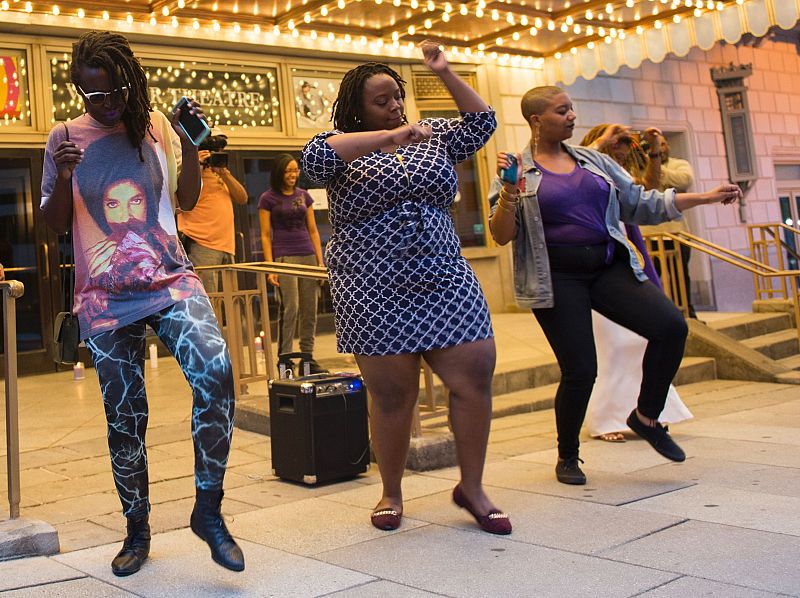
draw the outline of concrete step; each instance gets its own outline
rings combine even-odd
[[[736,340],[743,340],[792,328],[792,319],[789,313],[751,313],[707,322],[708,326],[723,333]]]
[[[798,340],[798,333],[796,329],[787,329],[758,336],[742,340],[742,344],[757,351],[766,356],[774,360],[778,360],[795,355],[800,351],[800,343]]]
[[[685,385],[703,381],[715,380],[717,378],[716,371],[716,362],[714,358],[708,357],[684,357],[673,382],[677,386]]]
[[[800,353],[777,360],[779,363],[790,369],[795,370],[800,370]]]
[[[524,413],[549,409],[553,407],[555,394],[558,386],[557,381],[546,385],[528,387],[514,391],[493,396],[493,418],[497,418]],[[714,358],[696,357],[685,357],[682,362],[674,382],[678,386],[716,380],[716,367]],[[447,415],[443,414],[435,417],[426,416],[422,413],[423,420],[422,425],[423,429],[433,429],[447,426]]]

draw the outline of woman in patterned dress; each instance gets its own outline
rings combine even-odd
[[[478,281],[463,256],[449,211],[458,187],[454,164],[469,158],[488,141],[496,127],[495,113],[450,67],[438,45],[425,41],[421,45],[425,64],[437,75],[453,97],[463,117],[456,119],[435,118],[408,125],[404,112],[405,82],[387,65],[367,62],[345,74],[333,112],[334,130],[315,136],[302,151],[302,169],[309,177],[327,188],[333,234],[326,249],[339,352],[354,354],[372,398],[370,413],[371,437],[383,484],[383,494],[371,517],[372,524],[387,531],[399,527],[403,510],[401,482],[406,462],[413,414],[419,389],[420,358],[424,358],[451,391],[450,414],[462,479],[453,492],[453,502],[469,511],[485,531],[507,535],[512,529],[507,515],[495,508],[481,487],[491,415],[491,384],[495,363],[495,347],[488,309]]]

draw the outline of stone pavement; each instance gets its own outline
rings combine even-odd
[[[383,533],[369,525],[369,512],[380,496],[376,468],[354,480],[314,488],[280,481],[271,475],[269,438],[236,429],[222,508],[233,534],[240,539],[248,563],[244,574],[230,573],[211,562],[207,547],[187,529],[193,500],[192,447],[189,435],[190,392],[173,359],[162,358],[157,369],[146,369],[151,412],[148,442],[150,459],[153,539],[150,559],[138,575],[115,579],[109,565],[125,532],[109,468],[103,411],[93,370],[81,381],[73,381],[71,372],[20,379],[22,457],[22,517],[47,521],[58,528],[61,554],[0,562],[0,591],[11,596],[384,596],[388,597],[445,596],[684,596],[761,597],[800,594],[800,386],[715,380],[682,386],[678,390],[697,418],[673,427],[673,433],[690,457],[682,464],[667,463],[639,439],[615,445],[586,438],[582,450],[589,482],[584,488],[558,484],[554,479],[555,435],[552,409],[493,420],[485,482],[494,501],[511,515],[515,532],[506,538],[484,534],[449,498],[459,474],[455,468],[408,474],[405,483],[405,517],[400,531]],[[499,360],[553,360],[529,314],[494,315]],[[317,358],[330,365],[348,362],[333,353],[331,337],[322,337]],[[0,519],[8,514],[5,488],[0,493]],[[4,455],[0,464],[0,479],[6,475]]]

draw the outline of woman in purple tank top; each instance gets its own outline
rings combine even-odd
[[[730,203],[742,197],[738,186],[726,183],[706,193],[685,193],[649,191],[634,182],[628,173],[608,156],[591,149],[566,145],[574,130],[576,116],[569,96],[559,87],[549,86],[530,89],[521,100],[522,112],[531,129],[531,141],[517,157],[518,168],[512,169],[508,153],[498,153],[498,172],[506,176],[495,179],[489,199],[492,206],[490,225],[493,237],[501,246],[513,240],[515,292],[518,302],[531,307],[556,356],[562,375],[555,401],[558,444],[557,480],[567,484],[586,484],[586,477],[579,465],[579,434],[597,373],[597,357],[592,327],[592,309],[648,340],[642,363],[642,380],[636,408],[632,410],[625,423],[664,457],[681,462],[686,456],[659,421],[664,408],[669,386],[680,364],[688,329],[681,313],[659,288],[648,282],[636,252],[628,243],[619,223],[652,224],[679,218],[684,209],[717,202]]]

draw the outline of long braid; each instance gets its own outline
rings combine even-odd
[[[128,87],[128,96],[125,110],[122,116],[122,121],[125,126],[128,137],[134,147],[138,149],[140,159],[144,161],[141,147],[146,134],[150,134],[151,138],[155,139],[151,131],[151,122],[150,115],[151,107],[148,95],[147,80],[140,62],[134,55],[127,39],[122,35],[110,32],[91,31],[84,34],[73,45],[70,79],[74,85],[80,85],[80,68],[84,66],[92,68],[103,68],[109,75],[114,90],[124,86]]]
[[[333,114],[332,119],[335,128],[344,132],[364,131],[361,115],[364,83],[371,77],[378,74],[386,74],[394,79],[400,90],[401,98],[405,98],[405,82],[399,74],[386,64],[374,62],[368,62],[352,69],[345,74],[340,85],[338,95],[332,107]]]

